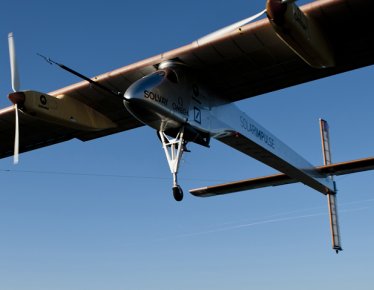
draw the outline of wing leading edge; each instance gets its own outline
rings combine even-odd
[[[160,63],[170,60],[177,60],[193,70],[196,75],[210,87],[213,88],[229,101],[233,102],[317,79],[374,64],[374,35],[370,32],[373,27],[370,12],[374,10],[374,2],[369,0],[319,0],[301,7],[301,10],[313,19],[325,33],[334,53],[335,67],[326,69],[313,69],[303,61],[277,36],[268,19],[264,19],[251,23],[224,35],[220,35],[202,44],[196,41],[181,47],[95,77],[94,80],[110,88],[124,92],[135,81],[155,71]],[[50,93],[52,95],[68,94],[96,106],[102,105],[108,98],[100,92],[92,89],[87,82],[81,82]]]

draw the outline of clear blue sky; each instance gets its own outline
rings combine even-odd
[[[292,185],[203,199],[186,194],[184,202],[176,203],[170,193],[171,179],[162,148],[153,130],[145,127],[86,143],[72,141],[21,155],[21,163],[14,167],[11,158],[0,160],[0,290],[161,289],[340,289],[368,289],[374,285],[373,269],[374,219],[373,171],[338,178],[341,230],[344,251],[337,256],[331,249],[326,200],[324,196],[302,185]],[[14,31],[23,88],[48,92],[78,81],[75,77],[48,64],[36,56],[37,51],[90,76],[102,73],[186,44],[210,32],[262,10],[265,1],[165,1],[14,1],[3,1],[0,14],[0,107],[8,106],[7,94],[10,90],[7,32]],[[334,162],[373,156],[374,140],[373,66],[356,71],[305,84],[240,102],[238,106],[314,164],[322,163],[319,134],[318,117],[326,118],[330,123]],[[181,167],[180,181],[185,189],[268,174],[273,170],[213,140],[210,150],[191,144],[191,154],[186,154]]]

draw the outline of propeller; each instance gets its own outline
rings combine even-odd
[[[10,59],[11,78],[11,82],[13,93],[9,94],[8,98],[9,98],[14,105],[15,115],[15,130],[14,153],[14,159],[13,161],[16,165],[19,161],[19,120],[18,111],[19,109],[18,105],[23,103],[25,99],[25,93],[19,92],[20,86],[20,81],[17,64],[16,58],[14,38],[12,32],[8,34],[9,55]]]

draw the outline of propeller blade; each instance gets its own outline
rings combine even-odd
[[[20,80],[17,65],[15,49],[15,46],[13,34],[11,31],[8,35],[9,54],[10,58],[11,78],[12,84],[12,88],[14,92],[19,91],[20,87]]]
[[[21,92],[19,92],[20,88],[20,79],[18,70],[16,57],[14,37],[12,31],[8,35],[9,55],[10,59],[11,79],[11,83],[14,94],[9,95],[10,100],[14,103],[15,119],[15,129],[14,152],[14,156],[13,163],[18,165],[19,159],[19,124],[18,103],[23,104],[24,100],[24,94]]]
[[[15,134],[14,151],[14,157],[13,162],[14,164],[18,164],[19,160],[19,120],[18,111],[18,107],[17,102],[15,105],[14,103],[15,117]]]

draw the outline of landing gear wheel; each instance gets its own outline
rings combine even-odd
[[[182,188],[178,185],[178,186],[173,187],[173,195],[175,200],[179,202],[180,201],[182,201],[183,197],[183,192]]]

